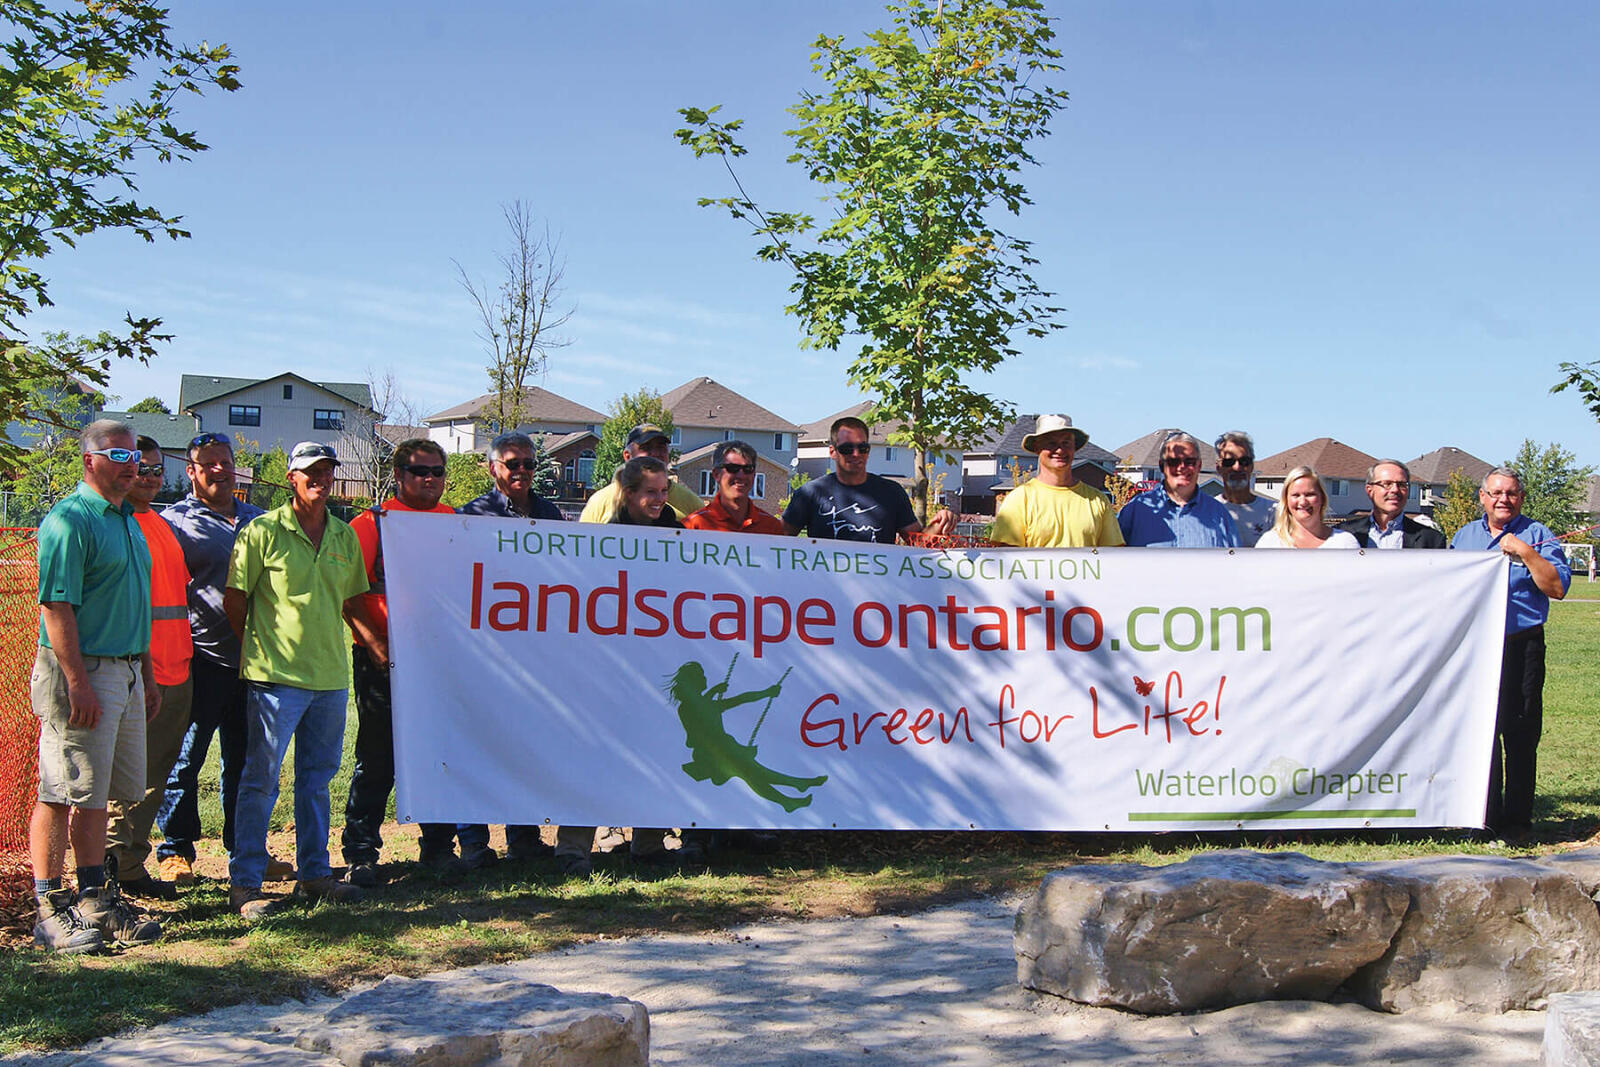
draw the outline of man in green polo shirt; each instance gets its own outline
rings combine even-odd
[[[50,510],[37,534],[38,591],[41,619],[38,652],[31,679],[31,705],[40,722],[38,799],[30,823],[30,853],[40,917],[33,934],[36,944],[63,953],[95,952],[113,943],[142,943],[160,937],[160,925],[137,916],[106,883],[104,869],[108,800],[139,801],[145,793],[145,721],[160,706],[150,661],[150,554],[126,495],[136,479],[140,456],[130,426],[113,420],[98,420],[81,431],[83,478],[75,491]],[[62,885],[65,849],[69,836],[76,866],[78,897]]]
[[[241,676],[247,681],[247,750],[236,804],[234,849],[230,857],[231,905],[251,921],[269,912],[275,903],[260,891],[267,861],[267,822],[277,798],[280,769],[291,738],[295,740],[294,798],[299,899],[342,901],[360,900],[361,889],[333,878],[329,858],[329,784],[340,764],[350,676],[343,632],[347,616],[376,666],[387,668],[387,640],[371,624],[363,598],[368,582],[359,541],[348,525],[326,511],[337,457],[329,445],[303,441],[291,453],[287,474],[293,494],[290,503],[265,514],[241,530],[232,550],[223,607],[242,643]]]

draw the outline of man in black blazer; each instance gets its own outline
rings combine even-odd
[[[1442,533],[1433,527],[1407,517],[1404,512],[1410,489],[1409,470],[1397,460],[1381,459],[1369,468],[1366,483],[1366,491],[1373,504],[1372,514],[1361,516],[1339,527],[1353,534],[1362,548],[1397,549],[1443,549],[1447,547]]]

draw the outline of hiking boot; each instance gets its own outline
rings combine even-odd
[[[174,883],[155,879],[144,873],[142,877],[126,880],[118,879],[117,886],[120,892],[128,896],[171,901],[177,899],[177,888]]]
[[[366,861],[349,864],[346,880],[350,885],[365,889],[378,887],[383,881],[376,862]]]
[[[105,949],[105,941],[99,930],[87,924],[73,903],[73,890],[65,888],[51,891],[39,901],[39,920],[33,928],[33,938],[35,945],[63,954],[99,953]]]
[[[419,859],[419,865],[426,870],[438,876],[446,878],[460,876],[469,870],[468,866],[453,852],[440,852],[422,855]]]
[[[565,877],[572,878],[588,878],[593,872],[592,862],[588,856],[573,854],[568,854],[557,857],[561,874]]]
[[[294,878],[296,871],[293,863],[273,857],[269,854],[264,873],[264,881],[286,881]]]
[[[492,847],[484,846],[463,854],[462,861],[468,869],[483,869],[495,866],[499,860],[499,856]]]
[[[79,895],[77,908],[84,922],[99,930],[105,943],[120,946],[133,946],[151,943],[160,938],[162,933],[161,926],[156,920],[146,917],[126,902],[115,887],[107,885],[97,888],[85,889]]]
[[[231,886],[230,891],[230,908],[234,909],[248,922],[255,922],[279,910],[280,901],[265,895],[259,887]]]
[[[516,863],[521,863],[550,858],[554,855],[554,846],[546,844],[536,839],[529,843],[520,842],[513,846],[508,846],[505,858],[507,862]]]
[[[176,885],[186,885],[194,883],[195,879],[191,861],[184,856],[173,854],[162,858],[159,865],[160,880]]]
[[[326,901],[334,903],[355,903],[365,898],[365,892],[357,886],[328,876],[319,878],[303,879],[297,882],[294,892],[295,898],[309,902]]]

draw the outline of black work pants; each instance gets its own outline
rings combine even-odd
[[[1540,625],[1505,637],[1495,735],[1490,769],[1486,818],[1487,827],[1495,831],[1524,832],[1531,829],[1535,788],[1537,747],[1542,733],[1542,693],[1545,675],[1545,651],[1544,626]]]

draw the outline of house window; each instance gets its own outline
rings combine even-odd
[[[699,495],[703,497],[711,496],[715,491],[715,482],[712,469],[702,469],[699,473]]]
[[[757,473],[754,477],[754,486],[753,493],[756,498],[765,499],[765,477],[764,473]]]
[[[260,426],[260,407],[255,405],[229,405],[229,425],[238,426]]]
[[[773,447],[775,451],[786,451],[785,439],[786,435],[780,432],[774,434],[774,440]]]
[[[282,387],[282,399],[287,400],[293,400],[293,384],[284,384]]]
[[[681,428],[675,426],[672,431],[670,439],[671,446],[676,447],[681,446],[682,440],[682,433]]]
[[[895,458],[895,450],[892,446],[885,448],[883,458],[885,462],[893,462]]]
[[[723,441],[731,441],[735,439],[734,432],[733,430],[726,430],[723,434]]]
[[[314,428],[329,430],[343,430],[343,411],[336,409],[315,409],[314,414]]]
[[[1345,484],[1343,479],[1330,479],[1329,486],[1329,494],[1333,496],[1343,495],[1345,492]]]
[[[585,450],[580,453],[577,462],[577,481],[588,486],[593,480],[595,457],[593,450]]]

